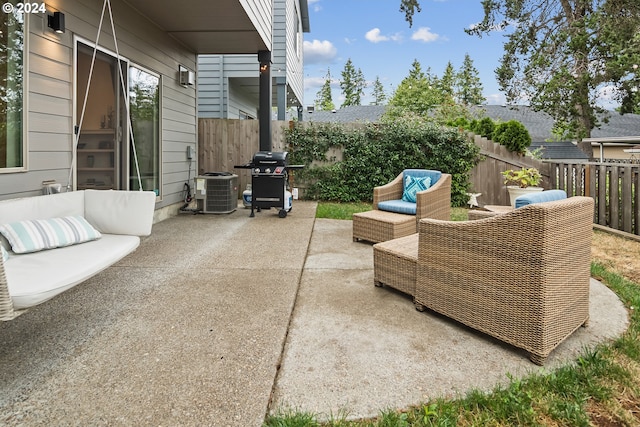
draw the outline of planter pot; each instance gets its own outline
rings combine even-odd
[[[534,192],[538,192],[543,191],[543,187],[527,187],[523,188],[516,186],[507,186],[510,197],[511,206],[515,208],[515,199],[520,196],[526,194]]]

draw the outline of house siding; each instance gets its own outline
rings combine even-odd
[[[287,5],[286,12],[286,71],[287,82],[295,97],[300,101],[300,105],[304,105],[303,52],[302,21],[300,13],[299,0],[285,0]]]
[[[241,89],[239,84],[234,83],[234,79],[259,79],[259,65],[256,52],[256,55],[201,55],[198,60],[198,113],[200,118],[239,118],[238,113],[240,109],[257,117],[257,109],[258,99],[257,94],[253,95]]]
[[[259,73],[258,64],[257,55],[201,55],[198,60],[198,114],[200,118],[238,118],[238,109],[251,113],[255,111],[257,116]],[[271,54],[271,69],[273,93],[272,105],[277,106],[277,83],[282,77],[286,79],[287,90],[290,94],[289,99],[294,95],[302,106],[304,91],[303,83],[302,32],[302,22],[300,0],[273,0],[273,39]],[[230,90],[234,78],[253,78],[254,91]],[[242,99],[235,99],[236,94]],[[248,105],[253,101],[253,106]]]
[[[85,0],[48,1],[47,6],[65,13],[66,33],[59,35],[47,29],[45,14],[30,14],[27,42],[28,58],[27,86],[25,90],[27,115],[26,172],[0,173],[0,199],[41,195],[42,181],[54,179],[66,187],[71,166],[74,123],[80,119],[74,116],[75,36],[87,41],[95,41],[103,1]],[[179,64],[195,71],[197,57],[120,0],[113,0],[112,5],[120,55],[131,63],[141,66],[161,76],[161,144],[162,198],[157,208],[181,202],[184,182],[188,180],[189,162],[186,158],[186,147],[190,145],[195,148],[197,144],[196,92],[194,88],[182,87],[177,80]],[[99,45],[112,52],[116,51],[109,21],[106,13]],[[191,164],[192,176],[195,165]]]

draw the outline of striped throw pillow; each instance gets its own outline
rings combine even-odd
[[[54,218],[38,220],[27,220],[0,225],[0,233],[8,240],[11,245],[13,252],[20,254],[33,252],[67,246],[99,239],[102,235],[96,230],[81,216],[67,216],[69,217]]]
[[[9,255],[7,251],[4,247],[5,246],[0,245],[0,250],[3,262],[5,262],[9,259]]]

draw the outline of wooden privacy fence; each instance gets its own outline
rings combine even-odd
[[[481,205],[510,205],[510,200],[501,173],[506,170],[533,167],[538,168],[543,176],[542,186],[546,189],[563,189],[570,195],[582,195],[591,197],[595,199],[594,223],[640,236],[640,165],[608,163],[565,163],[539,160],[512,153],[502,146],[484,138],[469,134],[480,148],[483,159],[469,174],[473,192],[482,193],[478,200]],[[238,197],[251,181],[250,171],[242,169],[234,169],[234,166],[251,161],[253,156],[259,149],[259,122],[255,120],[217,119],[199,119],[198,173],[213,172],[231,172],[239,175]],[[272,151],[286,151],[284,130],[291,125],[286,121],[273,121],[272,126]],[[339,153],[333,154],[340,159]]]
[[[549,166],[540,160],[527,157],[511,152],[505,147],[492,141],[476,135],[470,134],[470,136],[480,148],[480,153],[484,159],[470,171],[470,181],[472,184],[472,191],[476,193],[481,193],[478,200],[481,205],[510,205],[509,195],[503,180],[502,172],[511,169],[515,169],[535,167],[541,172],[543,179],[541,186],[547,189],[552,188],[549,179]]]
[[[501,172],[510,169],[518,169],[522,167],[537,167],[543,176],[542,186],[546,189],[563,189],[570,196],[578,195],[591,197],[595,200],[594,223],[603,226],[640,236],[640,165],[590,162],[580,163],[567,163],[541,160],[521,156],[508,151],[505,147],[479,136],[471,135],[475,143],[480,146],[483,159],[471,172],[470,179],[474,193],[483,193],[478,199],[481,205],[510,205],[508,192],[502,178]]]
[[[592,197],[595,201],[594,218],[593,223],[640,236],[640,165],[609,163],[573,163],[547,162],[550,167],[551,182],[554,187],[565,190],[569,196],[580,195]]]
[[[245,169],[234,169],[235,165],[243,164],[251,161],[255,152],[259,151],[259,120],[219,119],[200,118],[198,122],[198,174],[209,172],[230,172],[238,175],[238,194],[240,198],[246,186],[251,182],[250,170]],[[288,121],[272,121],[272,151],[284,151],[285,144],[284,129],[290,125]]]

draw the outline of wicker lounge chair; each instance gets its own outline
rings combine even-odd
[[[415,302],[418,309],[425,307],[528,352],[532,361],[541,365],[552,350],[579,327],[587,324],[589,315],[590,254],[594,201],[587,197],[574,197],[563,200],[529,205],[504,214],[474,221],[457,222],[422,219],[419,224],[419,241],[416,276]]]
[[[451,175],[436,171],[417,169],[407,169],[401,173],[390,183],[374,188],[373,195],[373,210],[353,215],[353,241],[364,240],[376,243],[409,235],[417,232],[417,223],[421,218],[450,219],[451,205]],[[407,202],[402,200],[405,186],[405,179],[407,175],[418,176],[428,176],[433,179],[431,185],[427,190],[416,192],[416,203]]]

